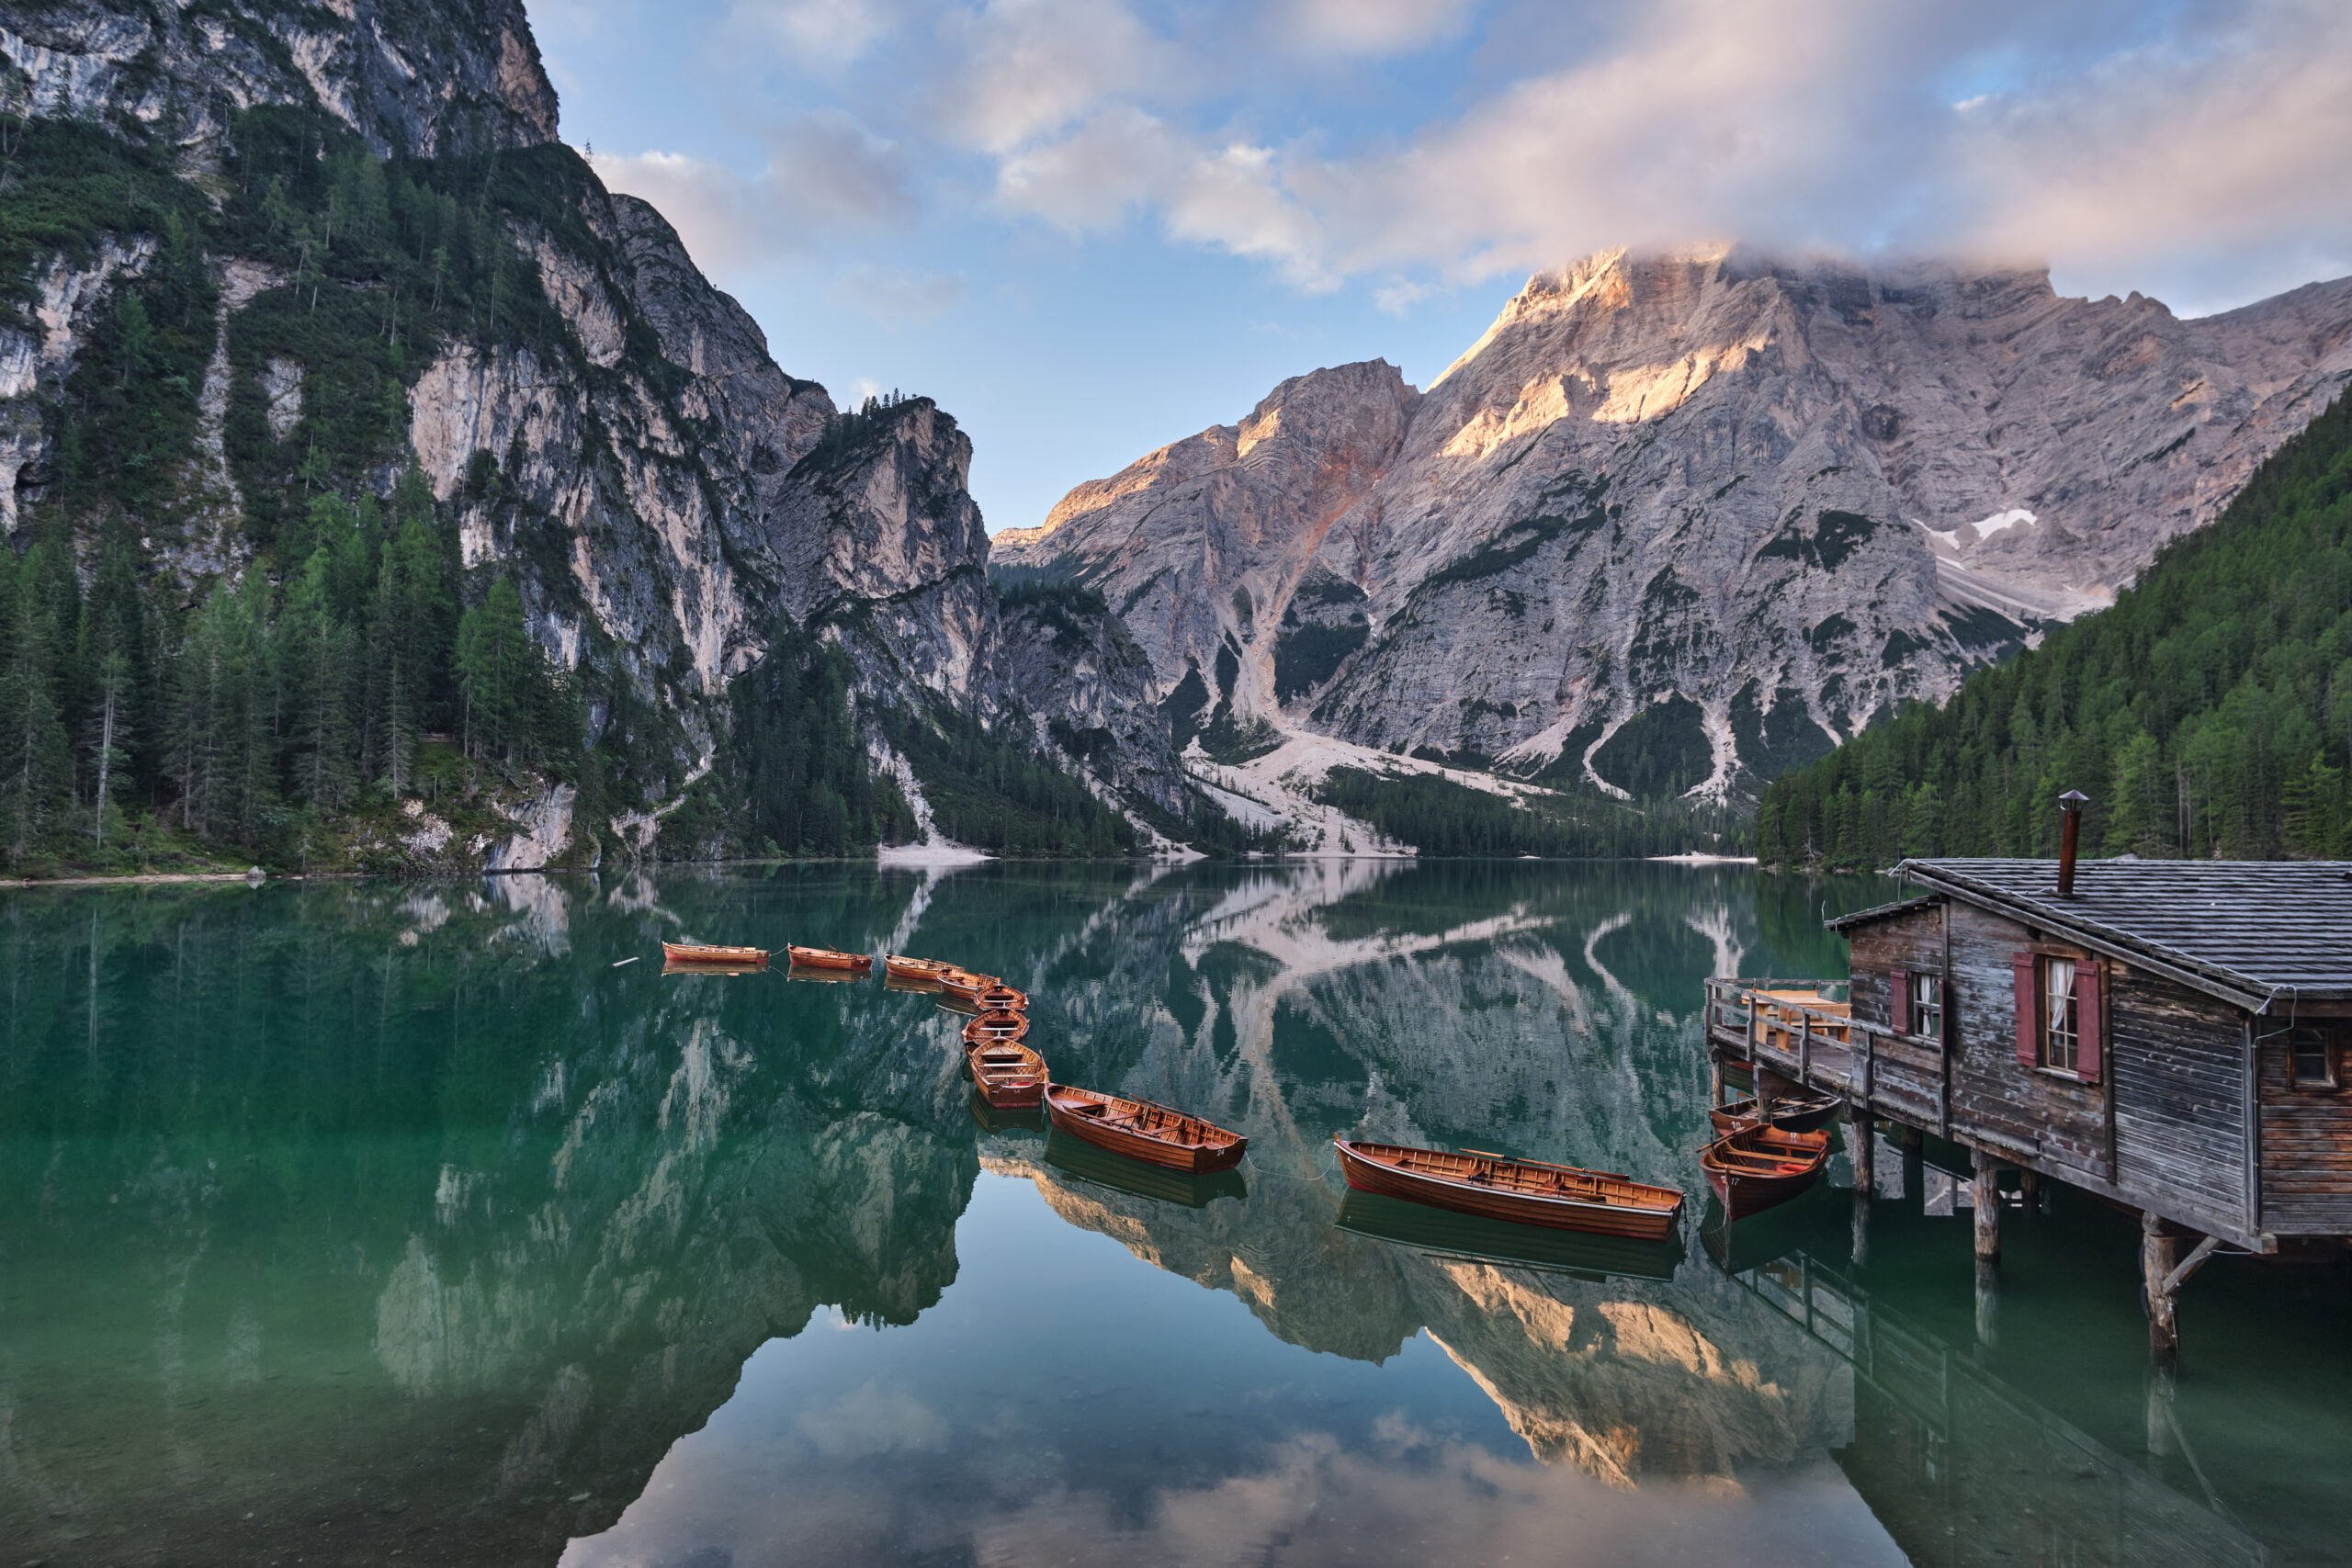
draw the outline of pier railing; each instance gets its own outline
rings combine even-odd
[[[1706,982],[1705,1031],[1717,1055],[1742,1059],[1799,1085],[1837,1094],[1860,1110],[1889,1114],[1950,1136],[1951,1091],[1949,1056],[1937,1041],[1899,1034],[1883,1025],[1854,1019],[1845,980],[1764,977],[1717,977]]]

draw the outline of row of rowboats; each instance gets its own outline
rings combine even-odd
[[[1167,1105],[1055,1082],[1042,1055],[1029,1042],[1028,996],[999,977],[942,961],[889,953],[881,964],[894,987],[934,992],[949,1006],[971,1014],[960,1032],[968,1071],[984,1103],[997,1111],[1044,1109],[1053,1127],[1115,1155],[1193,1177],[1233,1170],[1247,1151],[1246,1136]],[[1341,1137],[1334,1140],[1343,1175],[1351,1190],[1476,1217],[1638,1241],[1662,1240],[1675,1234],[1685,1200],[1682,1191],[1624,1176],[1470,1149],[1449,1151]],[[1734,1221],[1794,1197],[1815,1181],[1828,1155],[1827,1125],[1839,1102],[1826,1094],[1781,1097],[1762,1115],[1756,1099],[1729,1102],[1710,1111],[1714,1137],[1701,1152],[1701,1166]],[[771,954],[765,949],[663,942],[665,961],[672,966],[764,967]],[[794,968],[848,976],[872,973],[872,955],[792,945],[786,950]]]

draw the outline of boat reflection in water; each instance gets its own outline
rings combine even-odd
[[[1372,1193],[1351,1190],[1342,1201],[1336,1224],[1343,1230],[1415,1248],[1436,1259],[1508,1265],[1569,1273],[1595,1280],[1614,1278],[1669,1280],[1686,1255],[1679,1234],[1658,1240],[1615,1237],[1520,1224],[1438,1210],[1421,1204]]]
[[[1042,1105],[1001,1108],[990,1105],[983,1093],[976,1087],[968,1096],[967,1104],[973,1121],[984,1132],[990,1134],[1045,1134],[1049,1122]]]
[[[1044,1152],[1045,1162],[1057,1172],[1081,1182],[1143,1198],[1198,1210],[1222,1198],[1244,1199],[1248,1191],[1248,1181],[1238,1168],[1195,1176],[1124,1157],[1057,1128],[1050,1131]]]
[[[795,964],[785,969],[785,979],[797,983],[843,986],[856,986],[867,983],[870,976],[858,972]]]

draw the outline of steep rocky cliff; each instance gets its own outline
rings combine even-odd
[[[24,797],[2,802],[23,825],[6,858],[104,832],[113,807],[265,855],[349,854],[365,864],[533,863],[550,858],[845,847],[925,822],[923,761],[901,762],[906,725],[961,725],[961,764],[992,745],[1049,768],[1057,708],[1015,713],[1002,677],[1026,648],[1001,634],[983,525],[967,488],[971,445],[948,415],[920,397],[847,411],[776,366],[755,322],[698,272],[670,225],[647,203],[610,193],[557,138],[556,104],[518,2],[313,6],[251,0],[192,11],[114,0],[0,11],[0,78],[16,110],[9,170],[26,221],[0,224],[0,269],[16,308],[0,320],[0,530],[75,558],[85,578],[127,522],[143,577],[170,588],[148,607],[124,801],[96,760],[107,748],[60,650],[88,631],[85,606],[60,601],[18,652],[54,670],[25,729],[62,732]],[[469,617],[508,580],[558,689],[488,701],[461,662]],[[229,703],[183,689],[198,609],[256,574],[269,585],[239,612],[258,628]],[[292,646],[296,584],[315,552],[335,669],[320,678],[311,739],[288,740],[274,670],[319,662],[314,646]],[[1139,773],[1175,773],[1171,750],[1143,733],[1092,759],[1098,793],[1115,806]],[[266,700],[275,769],[209,767],[198,739],[233,749]],[[741,754],[745,701],[769,705],[765,773]],[[461,749],[469,769],[453,807],[435,765],[435,745]],[[799,672],[745,689],[784,637]],[[383,829],[345,832],[352,811],[406,801]],[[837,729],[859,739],[812,760],[805,737]],[[442,542],[395,551],[411,522]],[[1138,785],[1163,808],[1180,805],[1163,781]],[[829,646],[847,659],[845,687],[826,674]],[[853,711],[802,722],[812,700]]]
[[[2211,521],[2260,459],[2317,413],[2352,375],[2352,279],[2311,287],[2219,317],[2182,321],[2154,300],[2061,299],[2042,273],[1794,265],[1719,247],[1670,258],[1607,253],[1532,280],[1477,344],[1419,397],[1385,364],[1345,367],[1285,382],[1243,425],[1206,431],[1069,494],[1040,528],[999,536],[1000,563],[1099,589],[1125,616],[1171,699],[1399,750],[1426,749],[1613,794],[1733,795],[1858,729],[1894,700],[1948,695],[1963,671],[2112,598],[2169,538]]]

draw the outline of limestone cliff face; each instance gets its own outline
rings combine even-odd
[[[198,165],[216,165],[231,114],[257,105],[319,106],[383,152],[430,157],[539,144],[556,140],[559,109],[519,0],[336,0],[315,6],[243,0],[202,6],[126,5],[118,0],[62,0],[0,12],[0,53],[27,77],[32,113],[130,121],[165,137]]]
[[[1240,443],[1212,431],[1070,493],[1039,530],[1000,537],[1001,561],[1099,587],[1127,616],[1169,693],[1197,673],[1206,699],[1377,746],[1455,752],[1616,792],[1729,795],[1850,733],[1895,698],[1948,694],[1964,671],[2058,620],[2103,605],[2172,537],[2212,520],[2256,465],[2352,380],[2352,280],[2313,286],[2222,316],[2183,321],[2153,299],[2064,299],[2041,273],[1792,265],[1721,247],[1670,258],[1607,253],[1532,280],[1472,349],[1418,399],[1376,365],[1317,373],[1278,391],[1291,472],[1344,477],[1304,490],[1258,484],[1216,460]],[[1255,501],[1237,527],[1236,491]]]
[[[405,446],[458,531],[462,563],[515,578],[532,635],[590,691],[589,742],[630,756],[612,821],[574,823],[568,792],[521,806],[513,841],[460,848],[504,866],[595,843],[650,850],[668,807],[718,761],[728,741],[729,680],[759,663],[784,628],[811,629],[850,652],[858,704],[942,705],[995,729],[1011,721],[985,529],[967,486],[972,446],[950,416],[925,399],[851,413],[775,364],[758,325],[697,270],[674,231],[648,203],[611,193],[557,141],[556,103],[517,0],[479,6],[350,0],[325,8],[247,0],[195,13],[117,0],[73,0],[24,16],[0,9],[0,51],[38,115],[98,124],[198,184],[237,158],[242,111],[273,105],[350,130],[382,156],[417,161],[501,152],[500,204],[469,200],[522,264],[511,288],[537,290],[557,330],[520,332],[458,315],[403,373]],[[286,452],[311,445],[305,419],[337,370],[278,352],[258,366],[232,364],[241,314],[298,281],[237,254],[207,254],[219,295],[219,343],[172,526],[154,530],[155,565],[195,590],[256,559],[221,437],[227,412],[240,396],[266,404],[268,437]],[[154,267],[161,237],[131,231],[40,260],[25,310],[0,313],[0,531],[13,533],[52,482],[64,384],[119,290]],[[1036,711],[1013,732],[1049,731],[1055,692],[1032,684]],[[389,489],[399,460],[361,479]],[[1125,769],[1106,752],[1098,777]]]
[[[1000,665],[1009,703],[1040,731],[1040,739],[1075,757],[1104,785],[1181,817],[1191,807],[1192,789],[1158,705],[1151,660],[1123,623],[1099,601],[1015,596],[1002,604]]]
[[[1363,538],[1364,499],[1398,456],[1419,397],[1393,366],[1374,362],[1314,372],[1283,383],[1237,425],[1216,426],[1143,457],[1114,477],[1080,486],[1057,504],[1041,529],[1005,531],[996,541],[999,561],[1016,567],[1039,565],[1102,590],[1171,692],[1196,671],[1206,690],[1181,706],[1204,710],[1219,702],[1255,715],[1278,706],[1275,637],[1301,596],[1300,614],[1317,613],[1335,585],[1346,597],[1346,579],[1309,572],[1321,552],[1341,559]],[[1333,540],[1332,529],[1351,518],[1353,530]]]

